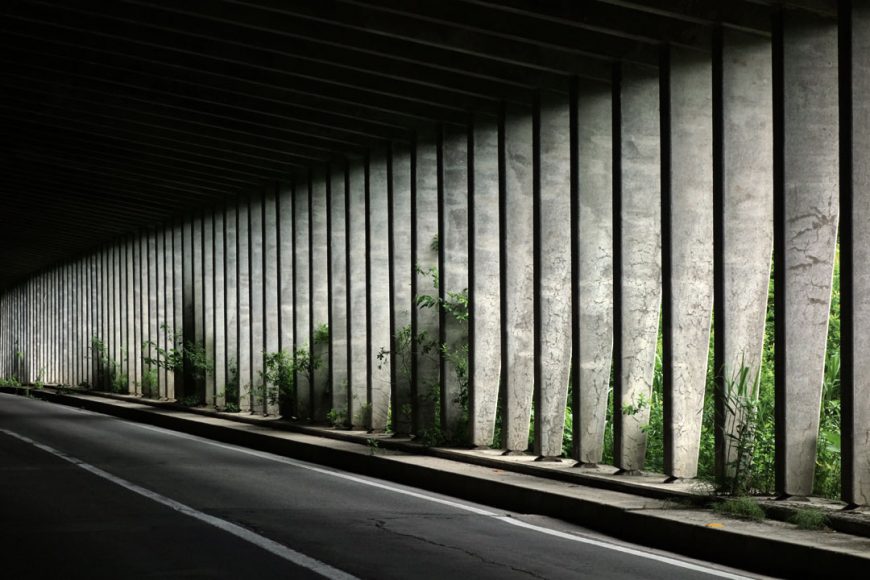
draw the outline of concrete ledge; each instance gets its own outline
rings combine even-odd
[[[571,483],[555,478],[537,477],[477,461],[473,464],[465,458],[471,451],[437,450],[432,454],[422,454],[418,445],[410,452],[396,447],[409,444],[379,436],[332,431],[333,437],[323,437],[317,427],[273,429],[274,419],[247,417],[244,421],[232,420],[212,412],[191,412],[166,403],[150,404],[131,397],[103,397],[90,394],[54,392],[48,389],[4,388],[0,391],[27,394],[43,400],[77,407],[212,439],[393,481],[517,512],[540,514],[576,523],[633,542],[764,574],[808,577],[832,573],[863,575],[870,567],[870,540],[832,531],[805,531],[778,521],[751,522],[719,516],[708,510],[684,506],[684,502]]]

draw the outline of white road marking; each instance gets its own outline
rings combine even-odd
[[[5,429],[0,429],[1,432],[11,436],[71,463],[93,474],[181,513],[213,526],[265,550],[294,564],[308,569],[326,578],[337,580],[357,580],[356,577],[240,526],[197,510],[191,507],[118,477],[56,449]]]

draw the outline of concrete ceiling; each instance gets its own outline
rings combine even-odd
[[[655,66],[662,43],[669,42],[708,51],[717,22],[765,33],[769,28],[771,8],[765,2],[680,0],[305,0],[2,0],[0,14],[0,288],[123,233],[152,224],[192,207],[199,207],[285,179],[300,170],[358,154],[390,140],[411,140],[415,127],[435,123],[466,124],[470,112],[497,112],[503,101],[530,103],[539,89],[566,91],[572,78],[609,79],[614,61],[630,61]],[[834,10],[834,1],[794,0],[798,3]]]

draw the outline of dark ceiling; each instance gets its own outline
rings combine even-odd
[[[566,90],[571,77],[608,79],[616,59],[656,65],[659,46],[665,41],[708,51],[717,22],[764,32],[770,25],[770,7],[763,2],[738,1],[642,0],[559,1],[531,0],[61,0],[35,1],[1,0],[0,11],[0,288],[100,243],[185,210],[251,190],[303,168],[358,153],[387,140],[407,140],[422,123],[466,123],[469,111],[497,111],[501,101],[530,101],[538,88]],[[835,1],[795,0],[799,4],[835,6]]]

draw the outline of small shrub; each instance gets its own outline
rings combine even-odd
[[[713,509],[717,514],[743,519],[755,521],[761,521],[765,519],[765,514],[763,510],[756,501],[748,497],[739,497],[724,501],[714,504]]]
[[[807,530],[817,530],[822,529],[826,526],[827,518],[826,514],[822,511],[817,509],[798,509],[793,515],[789,517],[787,521],[795,525],[800,529]]]

